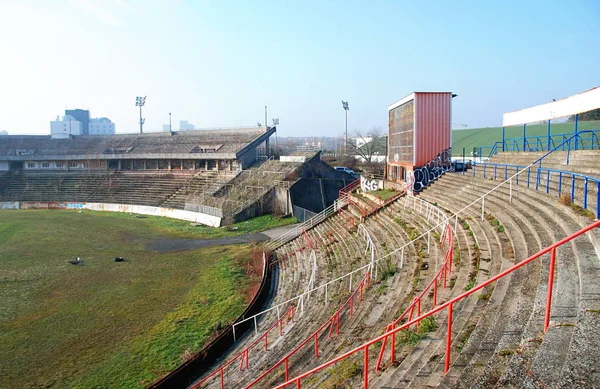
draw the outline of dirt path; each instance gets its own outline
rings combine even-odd
[[[269,236],[262,233],[254,233],[243,235],[223,238],[205,239],[180,239],[176,238],[170,239],[157,239],[151,242],[147,247],[151,250],[163,252],[178,251],[206,247],[249,243],[266,241],[270,239]]]

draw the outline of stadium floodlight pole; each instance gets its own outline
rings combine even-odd
[[[169,131],[172,132],[171,118],[171,114],[169,111]]]
[[[349,105],[347,101],[345,102],[342,100],[343,107],[345,111],[345,137],[344,152],[346,155],[347,149],[348,136],[347,129],[347,113],[349,109]]]
[[[145,121],[146,120],[142,118],[142,108],[145,104],[146,98],[148,96],[140,97],[142,96],[137,96],[136,99],[136,106],[139,106],[140,110],[140,133],[143,133],[143,125]]]

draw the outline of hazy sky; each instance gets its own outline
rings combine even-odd
[[[107,116],[115,122],[118,132],[138,132],[138,114],[134,96],[147,94],[145,130],[160,130],[172,111],[174,128],[180,120],[188,120],[200,128],[248,125],[264,122],[264,104],[269,106],[269,118],[280,117],[279,133],[284,136],[315,135],[339,136],[344,131],[344,113],[341,100],[349,100],[349,130],[366,130],[377,125],[387,129],[387,106],[414,91],[451,91],[458,94],[453,103],[453,122],[475,127],[501,125],[503,112],[547,102],[600,85],[600,4],[599,0],[569,1],[329,1],[258,1],[58,0],[0,0],[0,129],[13,134],[49,134],[49,121],[64,113],[65,108],[89,108],[93,117]]]

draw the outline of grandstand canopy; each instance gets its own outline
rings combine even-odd
[[[249,148],[254,147],[263,142],[276,130],[272,127],[267,129],[254,127],[253,128],[213,130],[202,130],[177,132],[171,135],[167,132],[101,136],[80,136],[62,139],[54,139],[49,136],[0,136],[0,158],[10,160],[36,160],[52,158],[61,159],[77,159],[96,158],[101,159],[124,158],[143,158],[170,157],[188,159],[202,158],[203,154],[215,159],[223,158],[234,159]]]
[[[584,92],[558,100],[554,100],[548,103],[516,111],[504,113],[503,118],[503,127],[546,121],[570,116],[600,108],[600,85]]]

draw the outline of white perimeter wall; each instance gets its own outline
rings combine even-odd
[[[569,116],[600,108],[600,86],[586,91],[563,99],[532,107],[516,111],[504,113],[503,118],[503,125],[504,127],[550,120]]]
[[[221,222],[221,218],[197,212],[187,211],[175,209],[136,205],[97,203],[85,203],[67,202],[63,203],[47,202],[0,202],[0,209],[85,209],[98,211],[121,212],[167,217],[176,219],[189,221],[206,225],[213,227],[219,227]]]

